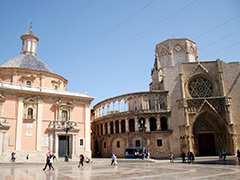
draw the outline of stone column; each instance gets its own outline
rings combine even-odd
[[[105,106],[102,106],[102,116],[105,116]]]
[[[101,117],[101,113],[102,111],[100,106],[99,108],[99,112],[97,113],[99,113],[98,117]]]
[[[122,133],[121,128],[122,130],[121,121],[121,120],[119,120],[119,133]]]
[[[116,133],[116,127],[115,122],[116,124],[116,120],[113,120],[113,133]]]
[[[150,130],[150,124],[149,120],[150,122],[149,117],[147,117],[145,118],[146,128],[146,132],[149,132]]]
[[[0,133],[0,154],[3,155],[7,152],[7,130],[1,130]]]
[[[111,113],[110,112],[110,105],[111,104],[107,103],[107,114]]]
[[[124,101],[124,110],[126,113],[127,109],[127,101]]]
[[[18,108],[17,117],[16,134],[15,138],[16,136],[16,151],[20,151],[21,149],[22,132],[22,126],[23,110],[23,98],[19,97],[18,100]]]
[[[54,143],[53,142],[53,134],[54,133],[50,132],[49,139],[49,151],[52,152],[53,152]],[[40,151],[39,149],[38,151]]]
[[[129,132],[129,122],[126,116],[125,119],[125,124],[126,132]]]
[[[157,131],[162,129],[161,128],[160,125],[161,127],[160,122],[160,116],[157,116],[156,121],[157,129]]]
[[[41,151],[41,146],[42,130],[42,122],[43,106],[43,102],[42,100],[38,100],[38,106],[37,119],[36,134],[37,138],[36,149],[37,151]]]
[[[138,121],[137,116],[134,117],[135,127],[135,132],[138,132],[139,130],[138,125]]]
[[[54,151],[57,155],[58,153],[58,135],[56,133],[55,135],[53,143],[54,141]]]
[[[4,139],[3,132],[1,129],[0,134],[0,151],[1,155],[5,154],[3,153]]]
[[[76,133],[74,136],[74,143],[75,141],[74,145],[75,143],[74,155],[77,155],[79,143],[80,143],[78,139],[78,137]],[[85,146],[85,141],[84,144]]]
[[[103,134],[109,134],[110,134],[111,130],[110,124],[112,123],[104,122],[106,123],[104,123],[104,127],[105,133]],[[107,123],[107,133],[106,133],[105,124]]]

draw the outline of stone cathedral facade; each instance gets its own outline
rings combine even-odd
[[[66,86],[68,82],[65,78],[57,74],[53,73],[49,66],[37,57],[37,46],[38,38],[30,27],[27,32],[21,36],[22,42],[22,50],[20,55],[11,58],[7,60],[0,65],[0,160],[9,162],[11,153],[15,151],[17,161],[25,160],[26,155],[29,154],[29,161],[45,161],[47,152],[52,152],[58,157],[64,157],[68,155],[70,159],[78,160],[80,152],[91,157],[90,140],[90,129],[91,101],[95,99],[85,94],[75,93],[66,91]],[[65,125],[70,128],[66,135]]]
[[[151,153],[151,157],[158,158],[167,158],[169,153],[172,152],[179,156],[182,152],[186,152],[192,151],[196,156],[207,155],[218,155],[219,151],[226,150],[227,154],[235,154],[237,149],[240,148],[240,122],[239,118],[240,112],[240,71],[239,62],[232,62],[226,63],[220,60],[208,61],[199,61],[195,42],[185,38],[181,39],[170,39],[156,45],[155,51],[156,55],[153,68],[151,72],[152,80],[149,86],[149,91],[125,94],[107,99],[95,105],[92,120],[92,151],[95,156],[98,151],[101,157],[109,157],[113,152],[119,157],[124,157],[124,153],[125,147],[130,147],[143,146]],[[143,137],[144,143],[142,145],[142,134],[139,130],[138,125],[141,120],[146,124],[146,130]]]

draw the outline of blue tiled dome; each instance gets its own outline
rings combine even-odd
[[[19,68],[30,69],[43,71],[52,72],[52,71],[47,64],[46,64],[41,60],[37,57],[32,55],[24,54],[22,54],[11,58],[7,60],[3,63],[0,66],[0,67]]]

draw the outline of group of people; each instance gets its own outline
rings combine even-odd
[[[84,162],[89,163],[90,163],[90,158],[86,157],[86,159],[83,154],[80,154],[80,157],[78,158],[80,158],[78,167],[84,166]]]
[[[220,151],[219,154],[219,161],[225,161],[226,159],[226,151],[224,150],[222,151]]]
[[[51,169],[54,170],[53,163],[53,162],[56,158],[56,156],[52,153],[48,153],[47,155],[45,167],[43,169],[44,171],[47,167],[48,165],[49,169],[50,171]]]
[[[49,169],[50,170],[54,170],[53,163],[53,162],[56,158],[56,156],[52,153],[49,152],[47,155],[45,167],[43,169],[44,171],[47,167],[48,165]],[[194,156],[193,152],[188,151],[187,156],[186,155],[183,151],[181,154],[182,162],[186,162],[186,160],[185,158],[187,157],[188,162],[191,163],[194,161]],[[85,158],[83,154],[80,154],[80,158],[78,167],[84,166],[84,162],[89,163],[90,161],[91,160],[87,157]],[[226,151],[224,150],[219,152],[219,161],[225,161],[226,159]],[[113,152],[111,156],[112,162],[111,160],[111,165],[117,165],[117,158],[115,154]],[[16,158],[16,154],[17,153],[13,152],[11,154],[11,160],[9,161],[15,162]],[[170,152],[172,153],[169,154],[170,162],[174,162],[174,153]],[[240,164],[240,152],[238,148],[236,155]],[[150,159],[150,152],[147,153],[147,158]],[[29,154],[27,154],[26,159],[27,161],[29,158]]]
[[[195,159],[193,152],[189,151],[186,156],[185,152],[183,152],[181,153],[182,163],[189,162],[187,163],[192,163]],[[187,156],[187,160],[185,159]]]

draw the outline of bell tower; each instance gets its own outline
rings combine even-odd
[[[37,48],[37,43],[39,39],[33,31],[32,29],[32,25],[30,23],[30,28],[28,30],[25,34],[21,36],[22,42],[22,49],[21,54],[27,54],[35,56],[37,56],[36,50]]]
[[[166,68],[171,68],[175,66],[180,63],[189,62],[198,62],[197,49],[195,42],[192,41],[186,38],[181,38],[179,39],[169,39],[163,42],[156,45],[155,54],[156,52],[154,66],[151,72],[152,80],[150,84],[150,91],[153,91],[164,90],[164,72]]]

